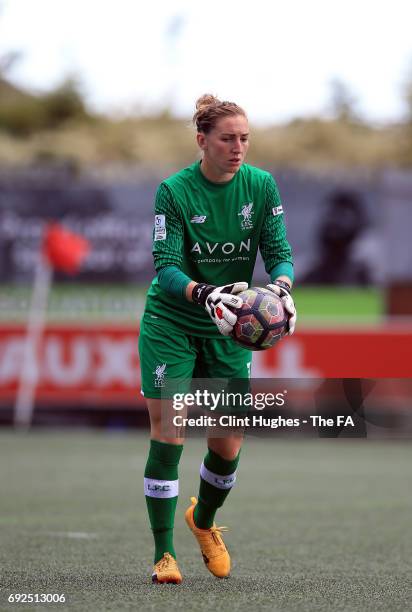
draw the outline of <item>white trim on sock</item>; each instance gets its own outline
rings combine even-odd
[[[170,481],[168,480],[153,479],[144,477],[144,490],[145,496],[156,498],[172,498],[178,496],[179,490],[179,479]]]
[[[204,463],[203,461],[200,470],[200,474],[201,478],[213,486],[220,489],[229,489],[233,487],[236,481],[236,471],[229,475],[222,475],[216,474],[212,472],[205,467]]]

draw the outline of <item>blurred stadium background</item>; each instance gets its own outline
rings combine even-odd
[[[190,116],[181,117],[166,100],[153,108],[113,115],[92,108],[77,76],[70,75],[42,92],[24,85],[13,78],[19,50],[0,51],[0,433],[2,510],[0,524],[5,544],[0,549],[4,592],[68,590],[74,609],[135,609],[136,601],[147,611],[163,604],[210,609],[211,602],[233,609],[250,609],[250,592],[260,610],[407,610],[407,577],[410,566],[410,441],[412,430],[412,250],[409,242],[412,223],[412,80],[406,80],[402,93],[405,113],[396,120],[377,122],[360,113],[350,87],[339,75],[331,82],[327,109],[279,123],[253,125],[249,161],[274,173],[285,206],[288,236],[294,250],[296,279],[295,299],[299,314],[297,333],[268,352],[254,355],[253,374],[256,379],[320,380],[326,384],[321,407],[336,400],[336,387],[326,382],[352,379],[365,391],[358,405],[368,425],[358,435],[374,438],[373,442],[289,440],[251,440],[252,452],[242,456],[245,484],[231,513],[222,516],[239,530],[231,545],[239,552],[235,592],[223,584],[198,587],[197,566],[177,600],[171,588],[156,594],[145,586],[151,561],[144,505],[137,493],[145,459],[148,418],[141,399],[137,340],[146,291],[154,274],[151,252],[153,200],[158,181],[197,158],[193,132],[188,127]],[[21,373],[35,270],[46,227],[52,220],[89,240],[90,251],[77,275],[54,270],[47,305],[45,325],[34,366],[38,366],[31,434],[13,431],[16,399]],[[202,453],[199,440],[190,440],[183,466],[185,500],[197,484],[197,465]],[[244,513],[255,523],[256,543],[248,542],[252,557],[244,557]],[[253,474],[258,470],[274,485],[257,508],[252,501],[263,495]],[[301,409],[310,412],[314,406],[310,383],[304,392]],[[179,523],[177,531],[187,558],[195,557]],[[266,283],[262,262],[258,263],[253,284]],[[276,508],[280,527],[267,529]],[[266,582],[258,571],[277,577]],[[277,540],[269,552],[264,544]],[[328,436],[343,437],[336,429]]]
[[[172,170],[171,165],[154,165],[148,170],[134,164],[110,167],[110,173],[88,165],[78,166],[65,158],[39,161],[35,156],[30,162],[19,165],[4,164],[0,170],[0,423],[12,423],[14,401],[21,368],[27,315],[30,304],[35,266],[47,223],[54,220],[89,240],[90,252],[78,274],[70,275],[55,270],[48,302],[47,323],[39,358],[39,379],[36,391],[35,423],[81,422],[117,426],[143,423],[145,416],[139,390],[139,370],[137,347],[139,320],[144,306],[145,292],[154,274],[151,252],[153,198],[158,182]],[[291,167],[288,163],[264,164],[276,176],[285,206],[289,238],[294,250],[299,327],[294,337],[283,341],[276,350],[254,355],[254,376],[276,378],[367,378],[408,379],[412,372],[412,267],[409,235],[411,218],[412,172],[406,168],[392,168],[389,164],[380,168],[336,166],[328,169]],[[404,380],[391,408],[394,412],[408,409],[409,399]],[[260,261],[254,277],[255,286],[265,284],[265,273]],[[153,118],[151,129],[162,134],[163,123]],[[176,119],[175,132],[186,130]],[[195,155],[194,149],[185,159],[188,164]],[[388,393],[395,394],[393,384]],[[321,144],[315,149],[320,156]]]

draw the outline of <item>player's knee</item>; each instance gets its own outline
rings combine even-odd
[[[235,459],[237,456],[239,452],[239,448],[235,449],[234,449],[217,453],[218,454],[225,460],[227,461],[231,461]]]
[[[208,447],[225,460],[230,461],[234,460],[238,455],[243,442],[243,438],[233,437],[235,438],[209,439],[208,442]]]

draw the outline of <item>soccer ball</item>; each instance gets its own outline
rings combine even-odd
[[[238,318],[232,332],[232,336],[235,342],[250,350],[265,350],[274,346],[284,335],[287,329],[287,317],[285,313],[281,299],[271,291],[265,288],[253,287],[246,290],[237,295],[243,299],[243,304],[241,308],[234,310]]]

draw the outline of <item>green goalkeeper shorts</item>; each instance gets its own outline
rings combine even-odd
[[[148,398],[160,398],[165,397],[165,388],[173,388],[173,381],[189,381],[193,378],[200,379],[249,379],[251,366],[252,356],[250,351],[239,346],[229,336],[216,339],[208,339],[186,334],[168,322],[157,319],[155,324],[142,318],[139,339],[139,349],[141,372],[141,384],[142,394]]]

